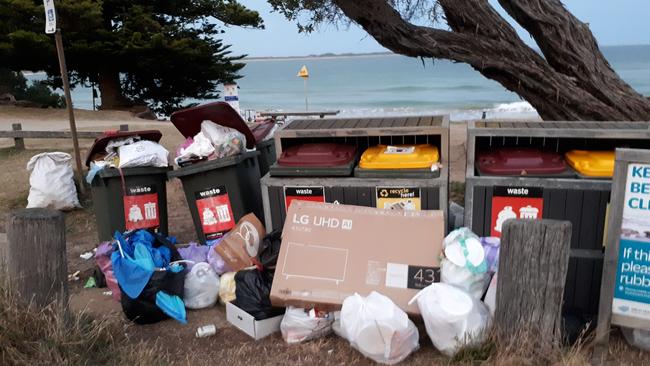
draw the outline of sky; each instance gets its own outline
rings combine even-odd
[[[266,29],[262,30],[246,29],[235,27],[228,27],[223,35],[226,44],[231,44],[235,54],[246,54],[252,57],[298,56],[328,53],[353,53],[382,52],[386,50],[364,31],[356,25],[346,28],[337,28],[331,25],[324,25],[317,31],[308,35],[298,33],[296,24],[288,21],[280,14],[271,12],[271,8],[265,0],[238,0],[244,5],[259,12],[264,20]],[[589,24],[600,45],[629,45],[650,44],[650,0],[565,0],[564,3],[569,10],[582,21]],[[530,44],[534,44],[526,32],[517,26],[520,37]],[[495,0],[490,0],[501,12],[505,14]]]

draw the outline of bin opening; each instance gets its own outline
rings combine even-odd
[[[359,165],[360,169],[380,169],[391,170],[414,169],[425,169],[430,168],[439,161],[439,156],[438,147],[427,144],[419,144],[415,145],[379,145],[371,147],[365,150],[361,157]]]
[[[158,143],[162,137],[162,133],[157,130],[142,130],[140,131],[107,131],[101,136],[95,139],[87,155],[86,162],[86,166],[89,167],[94,158],[97,154],[104,153],[109,142],[118,139],[138,136],[143,140],[152,141]]]
[[[257,142],[255,136],[239,113],[235,110],[226,102],[213,102],[177,111],[171,114],[170,120],[182,135],[187,138],[193,137],[201,131],[201,123],[205,120],[209,120],[222,126],[235,129],[242,133],[246,139],[246,147],[250,149],[254,148]]]
[[[481,175],[552,175],[566,173],[567,167],[562,156],[558,153],[535,148],[523,147],[505,147],[496,149],[489,151],[482,151],[477,154],[477,167]]]
[[[333,167],[342,165],[346,165],[353,161],[356,157],[356,147],[352,145],[346,145],[334,143],[307,143],[305,144],[292,146],[283,151],[280,158],[278,160],[278,164],[282,166],[301,167]]]

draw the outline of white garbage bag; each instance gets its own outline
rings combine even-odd
[[[386,364],[395,364],[405,359],[408,355],[419,347],[419,337],[418,330],[405,312],[398,307],[387,297],[373,291],[366,298],[356,293],[344,300],[340,314],[340,329],[337,329],[339,334],[350,342],[353,347],[376,362]]]
[[[155,142],[146,140],[142,140],[126,145],[121,146],[118,148],[119,160],[119,168],[138,167],[168,167],[168,158],[169,152],[161,145]]]
[[[186,307],[190,309],[200,309],[213,306],[217,301],[219,293],[219,277],[207,262],[200,262],[193,265],[191,269],[185,278],[184,287],[184,302]]]
[[[245,151],[246,139],[242,133],[234,129],[222,126],[210,121],[203,121],[201,125],[201,132],[206,138],[210,140],[215,150],[215,158],[222,158],[239,154]]]
[[[291,306],[287,307],[280,326],[281,333],[286,343],[293,344],[298,343],[322,337],[328,334],[332,331],[332,325],[334,321],[334,316],[330,313],[319,314],[315,309],[308,310]]]
[[[646,330],[629,328],[625,327],[620,327],[626,341],[631,345],[645,351],[650,351],[650,331]]]
[[[210,140],[201,132],[200,132],[193,137],[193,142],[188,146],[180,150],[180,154],[176,158],[176,162],[177,162],[195,157],[208,157],[213,154],[215,150]]]
[[[481,343],[485,337],[490,318],[489,310],[482,302],[474,298],[460,288],[443,283],[435,283],[428,286],[416,294],[410,303],[416,301],[426,327],[427,333],[437,349],[448,356],[453,356],[461,346]]]
[[[51,153],[43,153],[33,156],[27,164],[27,170],[31,171],[30,180],[30,187],[27,208],[51,208],[59,210],[65,210],[80,207],[75,186],[73,169],[71,165],[71,155],[61,152],[53,152]]]
[[[451,232],[443,241],[443,249],[444,257],[441,261],[441,282],[453,285],[461,288],[465,290],[476,299],[481,299],[489,283],[490,279],[487,263],[485,259],[485,252],[479,238],[467,228],[461,228]]]

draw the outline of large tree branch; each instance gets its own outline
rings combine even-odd
[[[457,27],[458,31],[451,32],[428,27],[416,26],[404,20],[397,11],[384,0],[332,0],[346,15],[361,26],[383,46],[395,52],[409,56],[441,58],[467,63],[487,77],[497,81],[510,90],[517,93],[532,104],[544,119],[583,119],[587,116],[597,119],[625,119],[625,115],[615,108],[602,102],[584,90],[577,87],[570,77],[556,72],[541,56],[523,44],[509,26],[501,30],[488,30],[492,27],[500,27],[498,14],[484,6],[490,5],[483,1],[451,0],[443,2],[448,6],[446,13],[451,20],[452,28]],[[492,24],[469,15],[476,10],[477,5],[482,5],[482,14],[492,19]],[[466,14],[465,18],[452,16],[454,14]],[[471,28],[479,31],[470,32]],[[449,11],[453,5],[454,12]]]
[[[498,0],[502,7],[523,27],[533,36],[549,64],[557,71],[576,79],[576,83],[607,105],[617,105],[625,118],[634,119],[639,117],[639,111],[646,111],[646,118],[650,118],[650,105],[644,97],[639,94],[619,77],[609,64],[601,52],[587,24],[581,22],[566,9],[560,0]]]

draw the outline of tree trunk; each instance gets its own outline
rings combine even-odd
[[[542,118],[550,120],[650,120],[650,101],[637,93],[614,72],[600,52],[588,28],[569,13],[558,0],[499,0],[503,7],[532,34],[541,47],[544,57],[528,46],[518,37],[511,25],[497,13],[487,0],[438,0],[451,31],[415,25],[408,22],[386,1],[364,0],[333,0],[343,13],[362,27],[383,46],[397,53],[413,57],[442,58],[469,64],[487,78],[497,81],[507,89],[516,93],[535,107]]]
[[[117,109],[126,109],[132,107],[133,105],[122,93],[118,70],[103,69],[98,72],[98,81],[101,100],[101,104],[100,109],[104,110]]]

